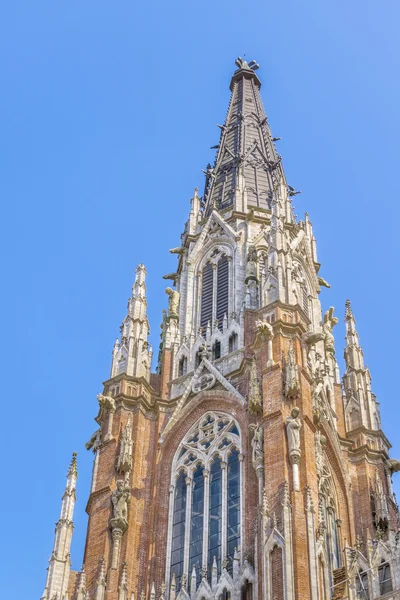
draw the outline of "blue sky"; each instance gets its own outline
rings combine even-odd
[[[397,0],[284,1],[280,2],[223,0],[204,2],[65,1],[5,1],[0,9],[1,95],[0,189],[3,205],[1,245],[3,292],[0,299],[2,316],[2,470],[0,566],[3,596],[11,600],[41,596],[67,469],[72,451],[79,451],[79,480],[72,559],[74,568],[81,567],[92,457],[83,447],[95,428],[96,398],[109,374],[111,349],[125,311],[136,264],[145,262],[148,272],[148,293],[152,343],[157,351],[161,309],[167,305],[162,275],[174,270],[175,260],[167,251],[178,244],[194,187],[205,184],[201,170],[215,156],[209,148],[220,139],[216,124],[224,121],[235,57],[242,54],[259,62],[263,99],[274,136],[282,137],[279,148],[289,183],[304,192],[294,200],[299,218],[308,210],[316,234],[322,276],[332,284],[321,296],[324,309],[333,304],[341,321],[336,328],[337,355],[342,365],[345,298],[351,297],[366,360],[373,377],[373,388],[381,403],[384,430],[394,447],[391,455],[400,459],[399,406],[397,383],[399,326],[398,305],[399,140],[400,136],[399,24],[400,6]]]

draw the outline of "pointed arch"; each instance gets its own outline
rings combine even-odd
[[[196,573],[196,588],[200,585],[204,571],[208,572],[209,583],[214,564],[221,579],[225,573],[228,582],[233,566],[234,553],[240,546],[242,535],[242,505],[243,492],[242,445],[240,426],[234,417],[222,411],[206,411],[191,427],[181,440],[173,458],[171,474],[171,488],[178,486],[178,492],[174,491],[174,497],[170,504],[168,539],[167,547],[170,551],[167,557],[166,576],[167,583],[175,575],[178,590],[183,574],[187,580]],[[183,503],[181,499],[185,495],[185,518],[184,525],[182,519]],[[182,490],[182,473],[185,474],[186,495]],[[180,527],[176,526],[180,517]]]

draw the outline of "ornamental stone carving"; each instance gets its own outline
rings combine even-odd
[[[131,416],[129,416],[128,420],[121,439],[120,450],[117,461],[117,468],[118,472],[123,473],[130,471],[132,464],[132,431]]]
[[[254,414],[258,414],[262,413],[262,401],[259,384],[257,376],[257,367],[255,358],[253,358],[251,362],[250,368],[249,381],[249,411]]]
[[[88,451],[89,450],[91,449],[95,454],[101,445],[101,428],[98,428],[92,435],[88,442],[86,442],[85,447]]]
[[[257,271],[257,252],[254,247],[250,247],[248,251],[246,267],[246,272],[245,285],[252,281],[258,282]]]
[[[300,459],[301,455],[300,444],[300,430],[302,426],[299,416],[300,410],[295,406],[292,411],[290,416],[286,419],[286,429],[288,441],[289,451],[289,455],[291,459],[292,463],[298,463]]]
[[[324,344],[326,352],[334,354],[335,352],[334,341],[334,337],[332,333],[332,329],[338,322],[338,318],[333,316],[334,308],[330,306],[330,309],[324,313],[324,319],[323,327],[324,337]]]
[[[293,340],[291,340],[290,343],[285,366],[284,373],[284,393],[287,398],[296,398],[299,396],[300,388],[299,373],[298,366],[296,361],[296,357],[293,345]]]
[[[264,434],[263,429],[261,425],[255,425],[250,425],[250,430],[253,431],[253,435],[251,444],[252,446],[252,460],[253,466],[259,476],[262,474],[264,461],[264,457],[263,442]]]
[[[128,506],[130,502],[130,488],[124,480],[117,480],[117,488],[113,492],[111,498],[113,509],[113,515],[110,521],[110,526],[112,530],[117,529],[121,530],[122,534],[127,529],[128,525]]]
[[[207,372],[202,375],[194,379],[192,383],[192,392],[196,394],[203,391],[210,389],[215,385],[216,381],[214,374]]]
[[[256,323],[257,332],[266,335],[267,338],[272,338],[274,334],[273,333],[273,329],[271,324],[264,320],[257,320]]]
[[[168,286],[165,290],[165,293],[169,296],[168,305],[168,317],[172,317],[177,318],[179,315],[179,305],[180,295],[178,291],[173,289],[169,287]]]

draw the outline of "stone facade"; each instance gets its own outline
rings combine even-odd
[[[138,266],[126,317],[112,353],[111,375],[98,398],[97,429],[86,446],[94,452],[93,478],[87,509],[89,517],[83,569],[79,574],[70,570],[70,549],[76,478],[76,457],[71,464],[43,600],[121,600],[232,599],[304,600],[400,598],[399,512],[391,487],[391,475],[400,468],[400,462],[389,458],[390,444],[381,429],[378,403],[372,391],[350,303],[346,301],[346,371],[341,382],[335,355],[334,325],[338,322],[332,307],[323,313],[319,299],[320,287],[330,285],[321,277],[312,225],[308,216],[297,222],[290,202],[297,193],[287,182],[261,101],[257,64],[239,59],[231,83],[232,95],[214,166],[208,165],[203,197],[195,190],[180,245],[170,251],[179,259],[176,272],[165,276],[175,284],[167,288],[168,308],[163,313],[157,370],[152,374],[144,265]]]

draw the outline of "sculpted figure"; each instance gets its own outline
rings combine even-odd
[[[252,446],[252,460],[255,470],[263,466],[264,451],[263,450],[263,429],[260,425],[256,425],[252,424],[254,425],[250,425],[250,429],[253,430],[253,436],[251,444]]]
[[[93,434],[89,440],[85,445],[85,448],[88,450],[92,449],[93,453],[96,453],[101,444],[101,428],[98,428]]]
[[[323,326],[324,338],[325,351],[329,352],[334,354],[335,350],[334,345],[334,338],[332,332],[333,327],[338,323],[338,319],[333,316],[334,308],[330,306],[330,309],[324,313],[324,322]]]
[[[258,281],[257,274],[257,252],[255,248],[251,247],[248,252],[247,258],[246,269],[246,273],[245,284],[252,280]]]
[[[266,321],[261,320],[257,320],[256,325],[257,331],[263,334],[266,334],[267,337],[273,337],[273,328],[271,324]]]
[[[117,480],[117,487],[112,494],[111,498],[113,506],[113,515],[114,519],[120,521],[127,522],[128,509],[128,505],[130,501],[130,490],[123,480]]]
[[[169,287],[165,288],[165,293],[169,296],[168,311],[168,316],[171,317],[171,316],[176,317],[178,316],[179,303],[180,295],[178,291],[173,289]]]
[[[394,473],[400,471],[400,461],[395,459],[388,459],[387,461],[387,465],[391,473]]]
[[[300,457],[300,436],[301,422],[299,417],[300,411],[296,406],[291,412],[291,416],[286,419],[286,428],[288,440],[289,448],[289,453],[291,457]]]

